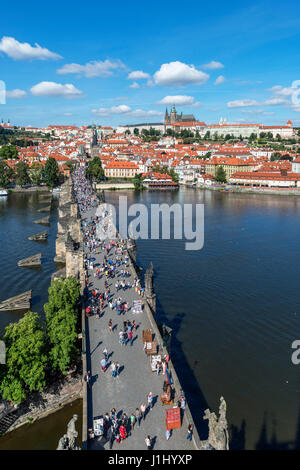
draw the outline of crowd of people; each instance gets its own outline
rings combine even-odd
[[[139,326],[137,319],[124,319],[122,323],[114,324],[112,317],[115,312],[118,319],[119,315],[126,316],[130,313],[134,313],[133,306],[129,304],[127,290],[134,290],[139,296],[144,297],[144,290],[138,278],[132,276],[125,242],[121,239],[112,224],[112,219],[104,204],[100,202],[94,193],[91,186],[85,177],[84,169],[80,168],[73,173],[74,188],[81,215],[81,221],[85,251],[84,257],[85,279],[84,299],[86,307],[85,311],[87,317],[102,318],[106,313],[109,319],[108,324],[109,334],[113,334],[118,328],[119,343],[122,347],[128,345],[132,347],[137,336],[136,332]],[[139,406],[128,416],[124,411],[117,413],[115,408],[112,408],[110,413],[106,412],[103,419],[103,434],[109,442],[110,449],[114,442],[121,443],[134,432],[135,427],[139,428],[154,405],[155,400],[151,392],[147,394],[147,406],[144,402]],[[108,344],[104,347],[100,363],[100,367],[104,375],[109,369],[113,378],[118,380],[121,372],[124,367],[116,360],[109,362]],[[158,363],[156,372],[165,375],[168,357],[164,357],[162,361]],[[148,434],[145,438],[145,443],[148,449],[152,449],[152,439]],[[84,377],[89,387],[91,387],[91,374],[89,370]],[[110,234],[114,232],[114,238],[104,238],[103,234]],[[183,411],[185,403],[184,396],[179,405]],[[188,430],[187,440],[191,438],[192,429]],[[102,290],[96,288],[96,284],[103,286]],[[166,432],[167,441],[170,437],[171,433]],[[99,226],[101,230],[101,236],[99,236]],[[98,210],[92,210],[95,206]],[[94,432],[90,430],[90,436]]]

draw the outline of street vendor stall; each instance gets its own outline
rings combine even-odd
[[[166,409],[166,427],[168,430],[180,428],[181,426],[181,419],[180,408],[176,407],[172,408]]]
[[[132,313],[134,314],[138,314],[142,313],[143,308],[143,304],[141,300],[134,300],[133,302]]]

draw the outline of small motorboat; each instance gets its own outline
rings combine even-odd
[[[0,196],[7,196],[8,195],[8,191],[4,189],[1,190],[0,188]]]

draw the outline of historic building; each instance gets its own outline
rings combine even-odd
[[[177,123],[192,122],[196,122],[194,115],[190,114],[178,114],[176,110],[175,105],[171,108],[170,114],[169,115],[167,107],[166,109],[164,122],[165,126],[170,125]]]

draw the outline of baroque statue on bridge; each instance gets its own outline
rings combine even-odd
[[[219,414],[219,418],[217,418],[216,414],[208,409],[205,410],[204,419],[208,420],[209,431],[208,442],[214,449],[219,450],[229,450],[229,444],[228,425],[226,417],[226,412],[227,406],[225,401],[222,395],[220,399]]]
[[[69,422],[67,426],[67,434],[63,435],[59,440],[57,450],[80,450],[80,448],[78,444],[77,443],[78,431],[77,433],[75,424],[78,418],[78,414],[74,414],[72,418]]]

